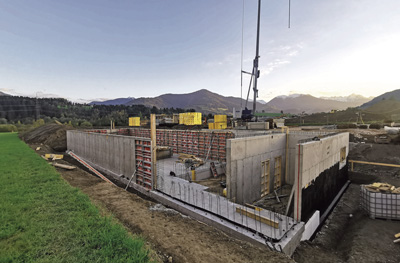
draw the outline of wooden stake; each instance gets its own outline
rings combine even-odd
[[[152,169],[153,185],[153,189],[157,189],[157,177],[156,158],[156,146],[157,148],[156,141],[156,116],[155,114],[151,114],[150,126],[151,128],[151,144],[152,150],[151,148],[152,154]]]

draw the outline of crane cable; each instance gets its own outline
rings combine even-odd
[[[243,79],[243,55],[244,37],[244,17],[245,1],[243,0],[242,15],[242,31],[241,48],[241,94],[240,98],[241,98],[240,102],[241,106],[241,111],[242,109],[242,97]]]

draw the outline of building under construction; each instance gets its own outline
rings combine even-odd
[[[287,129],[258,131],[250,130],[196,130],[156,129],[154,124],[151,129],[136,127],[112,130],[67,131],[68,150],[76,156],[99,171],[160,202],[181,212],[222,230],[241,239],[291,255],[301,240],[310,238],[329,212],[336,199],[348,184],[347,163],[349,133],[338,133],[291,131]],[[151,117],[155,124],[155,116]]]

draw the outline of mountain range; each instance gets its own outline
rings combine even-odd
[[[354,94],[350,95],[348,99],[345,97],[336,97],[335,99],[329,98],[318,98],[310,95],[300,94],[296,94],[288,96],[280,96],[276,97],[270,101],[265,105],[279,110],[285,112],[296,114],[304,112],[305,113],[327,112],[333,110],[342,110],[346,109],[350,107],[357,107],[370,100],[372,98],[366,98],[360,95],[354,96]]]
[[[366,109],[379,102],[387,100],[391,100],[400,101],[400,89],[385,93],[375,98],[367,98],[356,94],[352,94],[348,96],[326,97],[318,98],[308,94],[297,94],[278,96],[267,102],[261,100],[257,100],[257,112],[280,112],[296,114],[303,113],[309,114],[319,112],[328,112],[332,110],[343,110],[352,107],[359,107],[361,104],[361,109]],[[193,109],[204,113],[223,114],[231,114],[234,108],[240,111],[241,105],[244,109],[246,103],[244,99],[230,96],[226,97],[210,91],[203,89],[191,93],[183,94],[165,94],[151,98],[142,97],[138,98],[129,97],[125,98],[119,98],[108,100],[102,100],[98,99],[89,103],[93,105],[143,105],[148,107]],[[252,110],[253,104],[250,99],[246,107]],[[0,91],[0,96],[12,96],[10,95]]]
[[[361,109],[365,109],[384,100],[391,100],[400,101],[400,89],[399,89],[388,92],[376,97],[369,101],[365,103],[360,106]]]
[[[245,100],[235,97],[226,97],[203,89],[192,93],[182,94],[166,94],[151,98],[121,98],[99,102],[95,101],[90,104],[115,105],[143,105],[151,107],[164,108],[180,108],[187,109],[191,108],[204,113],[218,113],[223,114],[232,113],[233,108],[240,109],[241,105],[245,106]],[[300,94],[276,97],[267,103],[264,101],[257,101],[257,111],[262,112],[283,112],[296,114],[304,112],[306,113],[325,112],[333,110],[342,110],[351,107],[358,107],[372,98],[366,98],[360,95],[353,94],[348,97],[334,97],[334,99],[322,98],[318,98],[310,95]],[[253,103],[249,101],[247,107],[251,110]]]

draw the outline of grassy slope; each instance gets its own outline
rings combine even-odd
[[[139,238],[131,238],[123,227],[112,222],[111,218],[101,216],[95,206],[91,204],[89,198],[78,190],[67,184],[53,168],[31,150],[28,146],[18,139],[17,134],[0,134],[0,262],[148,262],[148,252],[144,247],[144,242]]]

